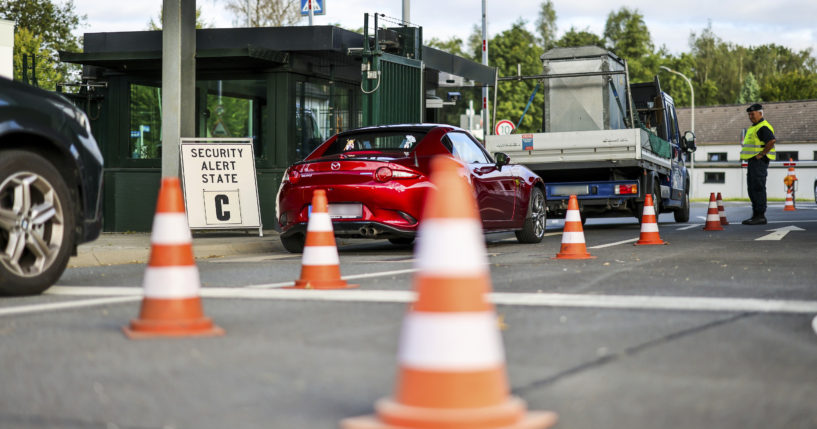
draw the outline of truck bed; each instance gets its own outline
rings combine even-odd
[[[579,131],[500,135],[490,135],[486,137],[486,148],[490,153],[503,152],[509,155],[513,163],[525,165],[535,171],[572,168],[611,167],[645,167],[666,173],[671,169],[670,159],[658,156],[651,149],[648,131],[639,128],[632,129]]]

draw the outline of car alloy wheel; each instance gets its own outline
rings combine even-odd
[[[0,185],[0,227],[3,231],[2,247],[4,250],[0,260],[4,267],[14,274],[21,277],[37,277],[53,263],[63,242],[63,209],[54,189],[48,181],[34,173],[22,172],[11,176]]]
[[[73,242],[74,217],[67,187],[60,173],[43,157],[26,151],[4,151],[0,163],[0,295],[22,295],[39,293],[52,285],[62,274],[69,258]]]
[[[517,240],[522,243],[537,243],[541,241],[544,235],[546,227],[546,207],[544,194],[540,188],[532,187],[529,203],[529,211],[522,230],[516,231]]]

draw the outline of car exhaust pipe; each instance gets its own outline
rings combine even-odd
[[[373,227],[362,227],[359,229],[359,233],[363,236],[368,238],[371,237],[375,237],[378,233],[378,231]]]

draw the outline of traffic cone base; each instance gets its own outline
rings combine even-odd
[[[587,251],[581,220],[578,203],[576,195],[571,195],[568,204],[568,210],[566,214],[560,251],[556,256],[550,259],[589,259],[596,257],[591,255]]]
[[[661,240],[659,233],[655,210],[653,203],[652,194],[646,194],[643,210],[640,234],[640,239],[633,245],[664,245],[669,244]]]
[[[211,319],[205,317],[199,295],[200,283],[199,274],[193,256],[192,239],[186,217],[179,179],[175,177],[163,178],[158,198],[157,209],[152,228],[150,257],[143,281],[144,295],[138,319],[132,319],[129,325],[122,328],[125,335],[132,339],[142,339],[160,337],[212,336],[224,335],[224,330],[214,325]]]
[[[718,210],[715,193],[710,193],[710,200],[706,220],[703,230],[710,231],[720,231],[724,230],[721,224],[720,216]]]
[[[341,429],[402,429],[409,428],[458,429],[462,428],[477,429],[539,429],[548,428],[554,425],[558,419],[557,414],[552,412],[526,411],[525,402],[516,397],[510,397],[506,402],[497,406],[482,408],[477,410],[467,409],[432,409],[407,406],[396,402],[389,398],[378,400],[375,406],[378,415],[365,416],[346,419],[341,422]]]
[[[300,278],[296,280],[294,285],[285,289],[336,289],[355,288],[359,285],[349,284],[341,278],[338,253],[333,230],[332,222],[328,212],[328,203],[325,190],[319,189],[313,192],[312,209],[307,226],[307,230],[302,257],[302,268]]]

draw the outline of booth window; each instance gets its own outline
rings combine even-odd
[[[266,108],[266,82],[259,80],[209,80],[197,82],[197,86],[206,93],[205,109],[203,113],[203,120],[199,127],[199,136],[210,138],[252,138],[254,151],[257,158],[261,157],[263,153],[262,126],[263,118]]]
[[[710,183],[721,184],[725,183],[725,172],[706,172],[704,175],[704,183]]]
[[[707,156],[707,161],[717,162],[720,161],[720,162],[727,161],[727,153],[725,152],[716,152],[712,153],[708,153]]]
[[[156,159],[161,158],[161,88],[157,86],[151,86],[136,84],[130,84],[129,117],[129,136],[128,157],[132,159]]]
[[[788,162],[789,160],[790,159],[794,161],[799,161],[798,151],[776,151],[776,160],[779,161]]]

